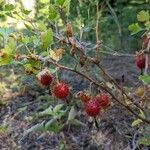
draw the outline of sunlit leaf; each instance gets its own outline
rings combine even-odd
[[[15,53],[16,46],[16,42],[13,38],[9,38],[7,45],[5,45],[5,48],[0,50],[0,66],[5,65],[7,65],[11,63],[13,59],[13,57]]]
[[[72,106],[69,113],[68,118],[69,123],[70,122],[74,120],[76,115],[76,112],[74,106]]]
[[[148,30],[150,30],[150,21],[148,21],[143,25],[145,25],[145,29]]]
[[[55,106],[53,110],[53,111],[55,114],[59,112],[64,105],[65,104],[59,104]]]
[[[29,42],[30,44],[30,37],[26,36],[25,35],[22,39],[22,41],[26,46]]]
[[[65,50],[60,48],[61,49],[51,50],[49,52],[49,56],[53,59],[57,61],[59,61],[62,57],[65,52]]]
[[[47,28],[44,22],[43,21],[39,21],[37,25],[37,29],[40,31],[44,31],[48,29]]]
[[[132,124],[133,127],[138,125],[143,122],[141,119],[137,119],[133,121]]]
[[[139,76],[139,79],[145,84],[150,84],[150,75],[143,75]]]
[[[143,118],[145,118],[145,115],[143,111],[141,110],[140,109],[140,114],[139,115]]]
[[[67,14],[65,15],[69,15],[70,9],[70,4],[71,0],[65,0],[64,5],[63,3],[64,12]]]
[[[130,31],[132,35],[137,33],[141,31],[142,29],[139,25],[138,23],[134,23],[136,24],[132,24],[128,26],[128,30]]]
[[[144,10],[140,11],[137,15],[137,18],[139,22],[144,22],[149,21],[149,11],[145,11]]]
[[[44,32],[41,34],[41,38],[42,46],[43,50],[46,50],[53,42],[53,34],[52,29],[48,29],[48,30]]]
[[[55,0],[55,3],[58,5],[62,6],[64,4],[65,0]]]
[[[50,20],[54,20],[57,16],[57,14],[56,9],[52,6],[54,5],[50,5],[49,8],[49,18]]]
[[[52,115],[53,113],[52,106],[49,107],[45,110],[39,113],[39,116]]]
[[[17,44],[17,43],[15,39],[10,37],[8,40],[8,42],[6,46],[5,45],[5,50],[6,48],[8,52],[12,54],[13,53],[14,55],[15,51],[16,48]]]
[[[22,9],[22,12],[27,15],[29,15],[31,11],[32,10]]]
[[[145,0],[133,0],[129,3],[136,4],[141,4],[145,3]]]
[[[14,5],[12,4],[5,4],[4,7],[5,12],[6,11],[10,11],[14,9]]]
[[[32,30],[32,26],[31,23],[27,22],[24,22],[25,27],[29,30]]]
[[[5,0],[0,0],[0,4],[2,4],[4,1]]]

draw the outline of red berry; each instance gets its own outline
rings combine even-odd
[[[106,93],[102,93],[98,95],[97,95],[95,99],[98,101],[101,107],[106,108],[108,107],[110,103],[109,97]]]
[[[139,54],[141,55],[137,55],[136,58],[136,64],[138,68],[142,70],[143,69],[145,68],[145,60],[146,62],[145,57],[143,54]]]
[[[49,86],[52,82],[52,76],[48,70],[46,69],[42,70],[42,71],[38,73],[37,77],[39,82],[44,86]]]
[[[69,89],[68,85],[62,82],[57,83],[53,88],[53,91],[55,96],[60,99],[62,99],[66,98],[69,94]]]
[[[87,104],[86,102],[84,106],[86,106],[84,108],[86,112],[89,116],[94,117],[98,115],[100,111],[100,105],[98,101],[96,100],[92,100],[88,101]]]

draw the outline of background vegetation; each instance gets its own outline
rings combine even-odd
[[[143,34],[150,32],[150,0],[94,0],[31,0],[0,0],[0,98],[0,124],[0,147],[14,149],[32,149],[36,148],[41,149],[59,149],[63,150],[68,149],[98,149],[111,147],[109,149],[137,149],[148,150],[150,145],[149,141],[150,137],[149,117],[150,111],[149,93],[150,89],[149,62],[149,36],[142,40]],[[88,117],[85,105],[79,96],[82,91],[93,103],[97,94],[104,92],[109,100],[106,107],[101,108],[98,105],[98,110],[95,118]],[[57,97],[54,91],[54,87],[60,80],[66,82],[68,98],[62,99]],[[50,78],[50,84],[41,86],[42,76],[46,69]],[[140,55],[135,55],[136,50]],[[108,54],[105,58],[103,54]],[[99,115],[100,108],[102,113]]]

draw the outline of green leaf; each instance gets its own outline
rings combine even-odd
[[[144,112],[140,109],[140,114],[139,115],[143,118],[145,118],[145,116]]]
[[[53,34],[52,29],[48,29],[47,31],[43,32],[41,36],[42,47],[45,51],[50,45],[51,47],[51,45],[53,42]]]
[[[65,0],[57,0],[55,1],[56,5],[58,5],[62,6],[64,4]]]
[[[8,130],[8,126],[4,125],[0,125],[0,135],[5,134],[7,134]]]
[[[13,57],[15,53],[16,46],[16,42],[13,38],[9,38],[7,45],[6,44],[5,49],[2,49],[1,51],[2,55],[3,53],[4,55],[0,57],[0,66],[5,65],[7,65],[11,63],[13,59]]]
[[[76,119],[74,119],[71,123],[77,126],[81,126],[86,127],[86,124]]]
[[[5,4],[4,7],[5,12],[6,11],[10,11],[14,9],[14,5],[12,4]]]
[[[145,29],[149,31],[150,29],[150,21],[148,21],[143,25],[145,25]]]
[[[29,30],[32,30],[32,26],[31,23],[27,22],[24,22],[25,27]]]
[[[22,41],[26,46],[29,42],[30,44],[30,37],[26,36],[25,35],[22,39]]]
[[[49,94],[45,94],[47,95],[42,95],[38,97],[38,100],[47,100],[49,102],[53,101],[52,100]]]
[[[11,57],[8,57],[4,58],[0,58],[0,66],[7,65],[11,63],[12,62],[12,58]]]
[[[0,4],[2,4],[4,1],[5,0],[0,0]]]
[[[66,150],[65,146],[66,144],[65,140],[63,138],[59,144],[58,149],[61,150]]]
[[[9,53],[10,54],[14,54],[15,52],[15,51],[17,44],[16,40],[13,38],[9,38],[6,46],[5,45],[5,50],[6,48]]]
[[[140,79],[143,83],[143,84],[147,85],[150,84],[150,75],[142,75],[140,76],[139,77],[139,81]]]
[[[69,16],[70,8],[70,4],[71,0],[65,0],[64,5],[63,3],[63,8],[65,9],[63,9],[67,16],[68,14]]]
[[[34,60],[29,60],[23,65],[27,73],[28,72],[33,74],[37,74],[37,73],[40,69],[41,65],[40,61]]]
[[[74,106],[72,106],[69,113],[68,118],[69,123],[70,122],[74,120],[76,115],[76,112]]]
[[[145,11],[144,10],[140,11],[137,15],[137,20],[140,22],[144,22],[149,21],[149,11]]]
[[[42,51],[40,54],[40,56],[45,57],[49,55],[48,51]]]
[[[12,28],[0,28],[0,36],[1,34],[4,39],[4,44],[7,44],[7,40],[8,40],[10,34],[16,31]]]
[[[57,13],[54,7],[52,6],[54,5],[50,5],[49,8],[49,18],[50,20],[54,20],[57,16]]]
[[[41,122],[43,123],[39,123],[33,126],[27,130],[25,132],[23,136],[25,136],[32,132],[43,131],[45,131],[44,122],[46,121]]]
[[[56,115],[61,109],[64,105],[65,104],[59,104],[55,106],[53,110],[53,111]]]
[[[140,138],[138,142],[139,145],[141,145],[141,144],[146,146],[150,146],[150,141],[147,139],[143,137],[144,138]]]
[[[54,107],[50,106],[47,108],[47,109],[39,113],[39,117],[40,116],[53,115],[53,111],[52,108]]]
[[[139,25],[138,23],[134,23],[136,24],[132,24],[128,26],[128,29],[131,33],[131,35],[135,34],[141,31],[142,29]]]
[[[11,63],[13,59],[13,55],[10,54],[12,53],[9,53],[6,49],[2,50],[1,54],[2,53],[4,53],[4,55],[0,57],[0,66],[7,65]]]
[[[39,21],[37,27],[37,28],[39,31],[43,31],[47,30],[47,28],[44,22],[43,21]]]
[[[32,10],[22,9],[22,11],[25,15],[29,15],[31,11]]]
[[[133,0],[129,3],[134,4],[141,4],[145,3],[145,0]]]
[[[141,119],[137,119],[133,121],[132,124],[133,127],[138,125],[143,122]]]
[[[57,133],[65,126],[61,123],[60,123],[55,119],[51,119],[51,120],[47,122],[45,126],[46,130],[51,131],[55,133]]]

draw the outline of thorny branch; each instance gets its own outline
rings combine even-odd
[[[87,56],[87,52],[93,50],[91,49],[96,49],[100,47],[101,46],[106,46],[101,43],[97,44],[92,47],[88,47],[87,44],[79,41],[74,38],[67,38],[59,34],[54,34],[54,36],[58,41],[62,43],[62,42],[66,44],[71,46],[72,48],[74,45],[76,49],[82,53],[84,58],[87,60],[88,60],[97,66],[104,74],[104,75],[108,77],[112,82],[124,95],[129,100],[138,108],[140,109],[146,114],[142,107],[137,103],[136,103],[134,99],[128,96],[127,94],[120,86],[103,68],[100,64],[98,59],[92,58]],[[110,94],[114,100],[115,100],[120,104],[123,106],[138,118],[142,120],[143,122],[150,123],[150,120],[145,117],[141,117],[138,113],[134,111],[131,107],[120,100],[111,92],[109,88],[104,85],[104,83],[99,83],[94,80],[91,78],[87,76],[81,72],[78,71],[71,68],[69,68],[55,62],[48,57],[43,58],[40,56],[35,56],[37,60],[41,61],[48,62],[56,66],[60,69],[63,69],[74,72],[83,77],[95,85],[99,87]]]
[[[114,100],[115,100],[120,104],[123,106],[134,115],[138,118],[142,120],[143,122],[150,123],[150,120],[146,118],[141,117],[139,114],[134,111],[133,110],[131,107],[125,104],[116,97],[103,83],[99,83],[94,80],[81,72],[68,67],[66,67],[60,64],[53,61],[48,57],[42,58],[44,57],[38,56],[36,56],[36,60],[37,59],[40,61],[46,62],[45,61],[50,63],[56,66],[60,69],[64,69],[70,71],[71,71],[78,74],[79,75],[83,77],[95,85],[99,87],[110,94]]]
[[[127,93],[123,90],[122,92],[122,88],[120,86],[103,68],[97,60],[87,56],[86,54],[86,50],[89,48],[87,47],[75,39],[71,38],[68,39],[63,36],[55,35],[55,39],[56,38],[60,41],[71,46],[75,45],[78,50],[84,55],[84,57],[96,65],[104,74],[104,75],[108,77],[112,82],[124,95],[129,100],[138,108],[140,109],[146,114],[143,108],[137,103],[136,103],[134,99],[127,95]],[[60,66],[60,68],[72,71],[82,76],[87,79],[94,84],[100,87],[104,90],[108,92],[115,100],[125,107],[133,114],[145,122],[150,123],[150,120],[148,120],[144,118],[143,118],[133,111],[130,107],[126,105],[113,95],[113,93],[112,93],[105,87],[104,86],[104,85],[98,83],[92,79],[83,74],[82,73],[72,69],[62,66]],[[94,46],[95,49],[98,46]],[[57,65],[58,67],[58,64]]]

